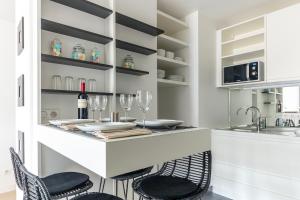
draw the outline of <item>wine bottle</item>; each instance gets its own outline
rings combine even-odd
[[[85,83],[83,83],[85,82],[81,83],[81,91],[79,95],[78,96],[78,119],[88,119],[88,106],[87,99],[88,101],[88,96],[85,91]]]

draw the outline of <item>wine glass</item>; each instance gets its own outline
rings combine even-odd
[[[96,109],[99,110],[100,113],[98,114],[100,114],[99,119],[100,122],[102,122],[102,112],[105,111],[107,104],[108,101],[107,96],[103,95],[97,95],[95,99]]]
[[[97,108],[96,103],[96,98],[90,97],[88,99],[88,106],[91,111],[92,111],[93,115],[93,119],[95,119],[94,115]]]
[[[120,104],[123,109],[124,109],[125,115],[125,122],[127,122],[127,111],[128,113],[131,109],[133,103],[133,99],[134,99],[132,94],[121,94],[120,97]]]
[[[138,90],[136,94],[136,101],[140,110],[142,111],[144,116],[143,117],[143,126],[145,129],[146,114],[148,110],[149,112],[151,102],[152,100],[152,95],[150,91],[140,90]]]

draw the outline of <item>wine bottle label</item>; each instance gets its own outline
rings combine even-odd
[[[85,99],[78,99],[78,108],[87,108],[87,100]]]

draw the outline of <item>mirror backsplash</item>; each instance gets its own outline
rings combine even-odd
[[[253,124],[257,119],[257,115],[260,115],[256,112],[248,112],[246,115],[246,109],[252,106],[258,108],[260,112],[262,120],[265,120],[266,126],[270,127],[279,126],[284,127],[289,127],[300,126],[300,115],[299,111],[300,99],[299,95],[300,93],[300,86],[294,86],[292,87],[275,88],[257,89],[250,89],[234,90],[230,90],[230,126],[240,126]]]

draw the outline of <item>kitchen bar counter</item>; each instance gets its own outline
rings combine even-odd
[[[40,144],[44,145],[70,159],[84,167],[105,178],[111,177],[132,171],[186,156],[201,152],[206,151],[211,149],[211,139],[210,130],[205,128],[193,128],[165,131],[167,132],[156,132],[150,135],[132,137],[109,140],[100,139],[83,134],[79,134],[75,132],[66,131],[53,127],[41,125],[39,127],[37,139]]]

